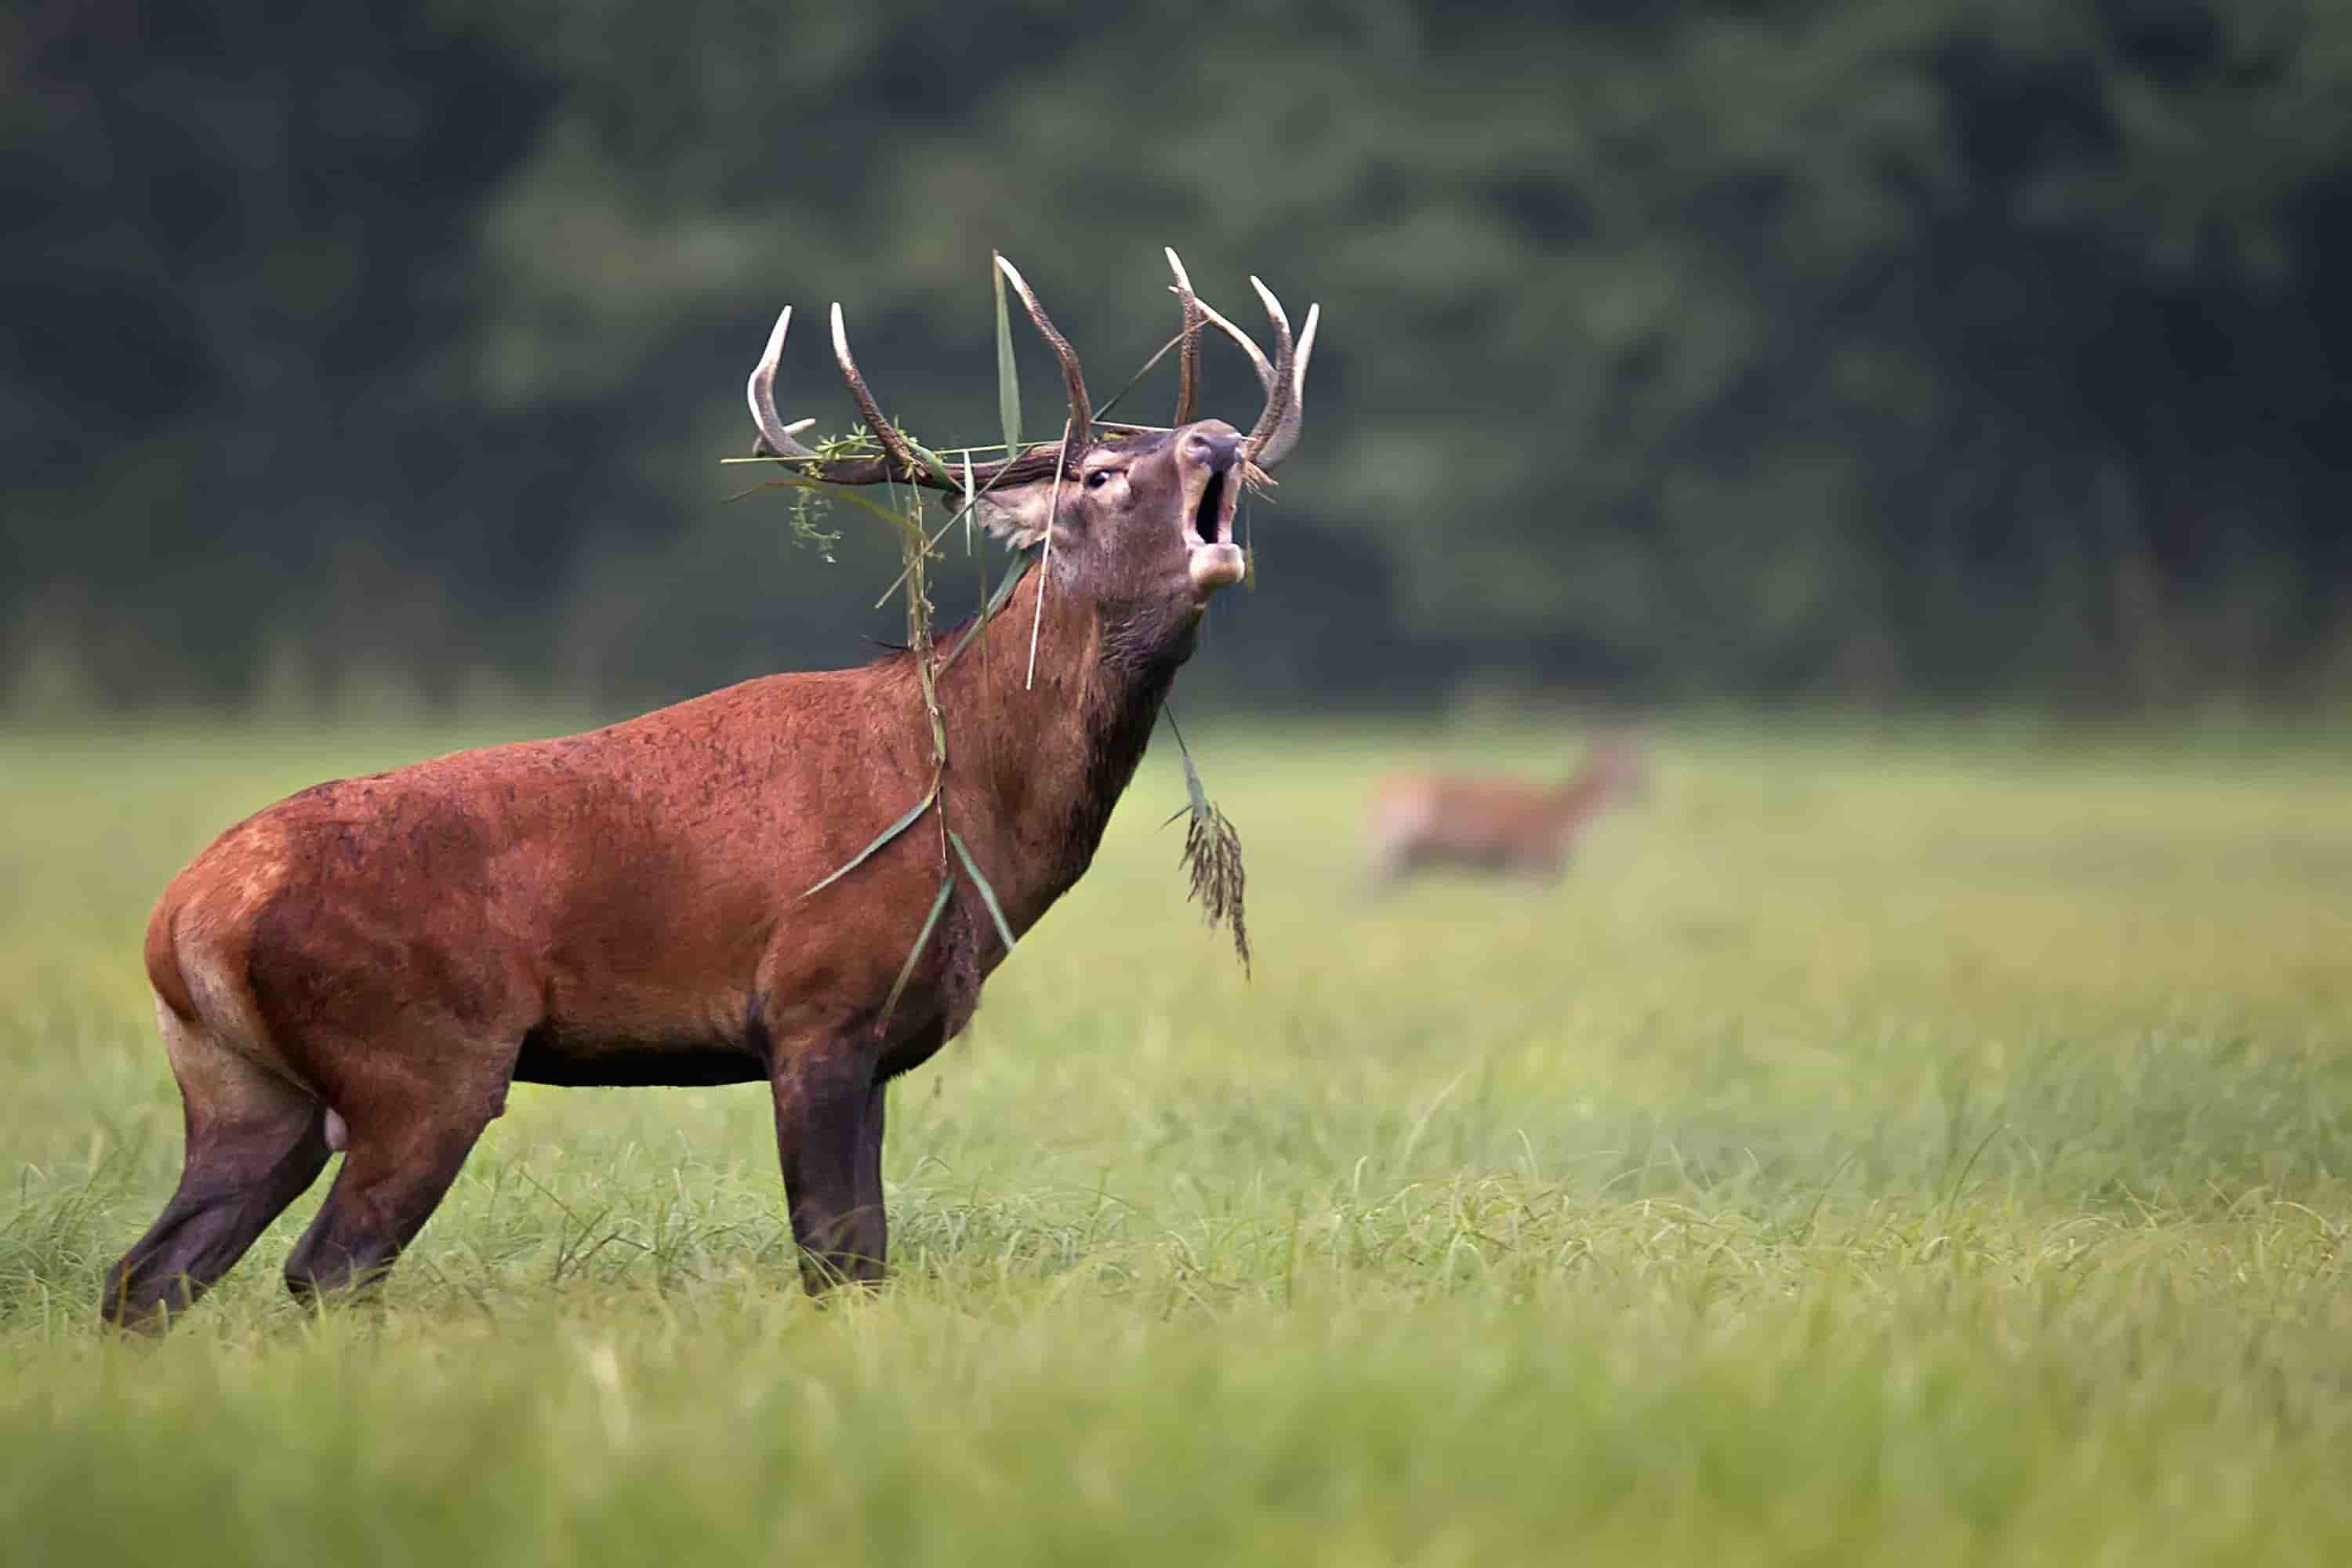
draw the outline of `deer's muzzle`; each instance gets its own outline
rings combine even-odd
[[[1244,553],[1233,541],[1233,525],[1240,493],[1245,447],[1241,434],[1221,421],[1211,421],[1182,435],[1181,458],[1187,471],[1190,504],[1184,524],[1190,579],[1201,597],[1242,580],[1246,564]]]
[[[1244,552],[1230,542],[1194,546],[1189,560],[1190,578],[1197,593],[1203,596],[1241,581],[1244,574],[1246,563]]]

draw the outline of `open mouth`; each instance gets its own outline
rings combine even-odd
[[[1234,517],[1238,500],[1239,474],[1231,468],[1209,473],[1190,519],[1188,572],[1200,604],[1205,605],[1208,595],[1242,580],[1247,572],[1244,552],[1232,542]]]
[[[1208,544],[1230,542],[1234,489],[1234,479],[1228,470],[1210,473],[1192,521],[1192,529],[1199,542]]]

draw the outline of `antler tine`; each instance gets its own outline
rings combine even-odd
[[[867,428],[889,454],[898,477],[910,479],[927,473],[926,466],[918,461],[899,431],[883,415],[855,363],[846,340],[842,308],[837,300],[831,308],[832,334],[836,361]]]
[[[1182,331],[1180,351],[1180,389],[1172,423],[1180,427],[1192,422],[1196,409],[1199,365],[1199,333],[1203,319],[1203,308],[1192,289],[1183,266],[1171,247],[1163,250],[1177,281],[1173,289],[1179,295],[1182,315]]]
[[[1066,339],[1055,328],[1032,290],[1012,262],[1000,252],[993,255],[996,265],[1018,294],[1033,321],[1060,361],[1068,392],[1072,438],[1082,442],[1090,439],[1093,423],[1092,409],[1077,358]]]
[[[1269,472],[1280,465],[1296,447],[1303,424],[1304,387],[1319,321],[1319,304],[1312,304],[1296,347],[1289,392],[1281,417],[1257,451],[1255,459],[1260,467]]]
[[[1270,395],[1273,389],[1273,376],[1272,366],[1255,342],[1241,329],[1202,300],[1198,302],[1207,323],[1216,327],[1232,339],[1249,359],[1264,391]]]
[[[785,424],[773,406],[772,385],[793,312],[789,307],[780,314],[761,358],[747,384],[747,401],[760,434],[754,453],[810,464],[802,471],[834,485],[860,486],[904,481],[947,491],[960,488],[944,470],[935,471],[919,457],[901,431],[884,418],[848,349],[841,306],[835,302],[831,312],[835,356],[862,418],[885,449],[885,456],[827,457],[793,438],[817,422],[810,417]],[[1035,447],[994,462],[971,465],[975,483],[992,483],[1004,471],[1050,470],[1057,448]]]
[[[760,434],[760,446],[767,455],[792,458],[816,458],[818,454],[793,437],[815,423],[812,417],[785,425],[773,405],[772,386],[793,313],[792,307],[784,307],[772,329],[763,354],[748,381],[746,394],[750,411]]]
[[[1276,296],[1254,274],[1248,280],[1260,298],[1275,328],[1276,343],[1266,405],[1247,438],[1253,459],[1265,466],[1260,455],[1283,424],[1289,405],[1295,350],[1290,323]]]
[[[1304,330],[1290,358],[1287,395],[1276,399],[1284,382],[1277,379],[1277,368],[1247,333],[1204,301],[1199,301],[1206,321],[1226,334],[1246,354],[1268,400],[1266,410],[1252,433],[1253,459],[1262,469],[1272,470],[1294,450],[1303,421],[1303,387],[1319,320],[1319,304],[1311,307]],[[1287,335],[1286,321],[1273,296],[1253,278],[1279,330]]]

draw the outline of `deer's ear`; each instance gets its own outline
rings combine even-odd
[[[1018,550],[1040,543],[1045,536],[1054,487],[1049,479],[999,489],[980,497],[974,509],[977,519],[991,534]]]

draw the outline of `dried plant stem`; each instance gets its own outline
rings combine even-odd
[[[1151,355],[1118,393],[1096,413],[1095,423],[1098,425],[1113,425],[1103,417],[1139,384],[1144,377],[1169,353],[1184,342],[1185,334],[1180,331]],[[1164,427],[1118,425],[1113,427],[1127,429],[1156,429]]]
[[[908,642],[933,745],[934,769],[929,799],[939,830],[937,845],[940,886],[927,918],[908,953],[876,1026],[877,1033],[886,1030],[897,1005],[953,894],[954,870],[949,856],[954,837],[949,819],[947,782],[950,756],[933,656],[932,605],[929,595],[926,565],[931,544],[921,523],[920,492],[909,487],[909,498],[898,518],[907,609]],[[994,904],[992,889],[987,901]]]
[[[968,552],[972,549],[971,523],[978,500],[989,494],[1003,477],[1002,469],[974,493],[972,486],[969,451],[985,448],[945,448],[967,454],[964,458],[965,479],[962,502],[928,540],[927,549],[935,551],[940,540],[961,521],[965,527]],[[902,566],[902,572],[875,602],[877,610],[907,579],[906,570]],[[982,568],[982,595],[985,600],[985,572]]]
[[[931,736],[934,753],[934,789],[940,825],[940,857],[943,871],[947,865],[947,807],[944,784],[949,763],[947,737],[939,697],[933,657],[932,616],[925,562],[930,549],[919,519],[919,499],[911,500],[902,524],[901,545],[905,565],[908,640]]]
[[[1059,458],[1050,495],[1045,531],[1044,549],[1037,602],[1034,612],[1024,689],[1033,689],[1037,647],[1043,612],[1050,587],[1051,560],[1055,524],[1058,517],[1058,497],[1066,469],[1074,422],[1066,420]]]
[[[967,553],[974,560],[978,576],[981,609],[973,630],[975,635],[984,632],[991,618],[991,604],[985,552],[975,545],[971,521],[977,504],[971,458],[967,452],[963,459],[963,483],[964,503],[960,511],[964,522]],[[992,657],[982,647],[983,691],[990,689],[987,677],[992,673]]]

